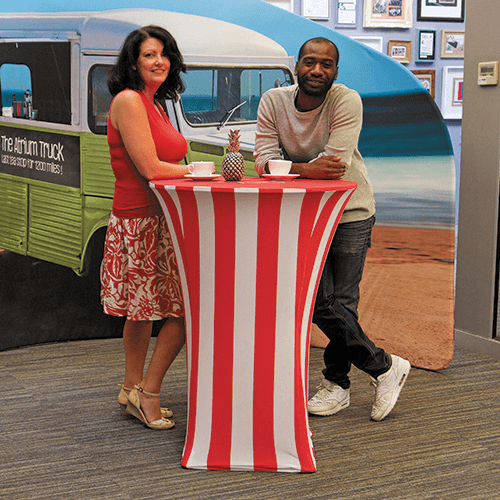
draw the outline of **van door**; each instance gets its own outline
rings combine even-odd
[[[79,91],[79,36],[71,32],[29,34],[29,38],[22,38],[22,32],[16,33],[17,38],[2,31],[0,37],[0,85],[2,96],[2,115],[0,119],[0,247],[9,250],[78,269],[82,249],[81,234],[82,230],[81,217],[80,141],[78,132],[79,102],[73,93]]]

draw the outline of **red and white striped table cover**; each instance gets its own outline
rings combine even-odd
[[[316,465],[308,420],[307,400],[310,327],[315,296],[326,254],[345,205],[356,187],[356,183],[345,181],[317,181],[301,179],[283,182],[246,178],[239,182],[227,182],[221,179],[217,181],[195,181],[188,179],[153,181],[150,185],[158,197],[166,217],[177,257],[186,313],[186,338],[188,389],[188,416],[185,442],[181,465],[196,469],[251,470],[294,472],[315,472]]]

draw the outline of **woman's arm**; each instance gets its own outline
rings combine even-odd
[[[163,178],[175,178],[190,173],[190,167],[162,161],[158,158],[150,127],[146,109],[140,96],[135,91],[125,90],[116,96],[110,110],[110,119],[112,124],[119,132],[127,152],[136,168],[146,179],[151,180]]]

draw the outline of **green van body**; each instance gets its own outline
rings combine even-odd
[[[112,204],[114,182],[106,136],[106,124],[111,98],[105,86],[105,76],[114,63],[125,36],[136,28],[149,24],[162,25],[175,36],[188,68],[186,92],[178,102],[168,101],[163,103],[171,122],[188,140],[188,152],[185,161],[214,160],[219,173],[226,150],[229,127],[241,129],[242,150],[246,163],[246,175],[254,175],[253,156],[256,111],[260,97],[269,87],[292,83],[293,60],[276,42],[251,30],[217,20],[184,14],[145,9],[126,9],[99,13],[0,14],[0,86],[3,98],[0,127],[0,248],[71,268],[79,276],[97,268]],[[29,69],[32,110],[29,116],[15,116],[19,109],[5,100],[9,70]],[[200,33],[196,38],[188,35],[194,31]]]

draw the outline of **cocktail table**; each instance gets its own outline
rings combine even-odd
[[[311,433],[308,423],[307,400],[310,328],[315,295],[328,248],[346,203],[356,188],[356,183],[347,181],[318,181],[306,179],[279,181],[257,178],[246,178],[238,182],[227,182],[222,178],[210,181],[184,179],[152,181],[150,185],[158,197],[166,217],[177,257],[186,313],[186,338],[188,389],[188,418],[185,442],[181,464],[189,468],[204,469],[312,472],[316,470]]]

